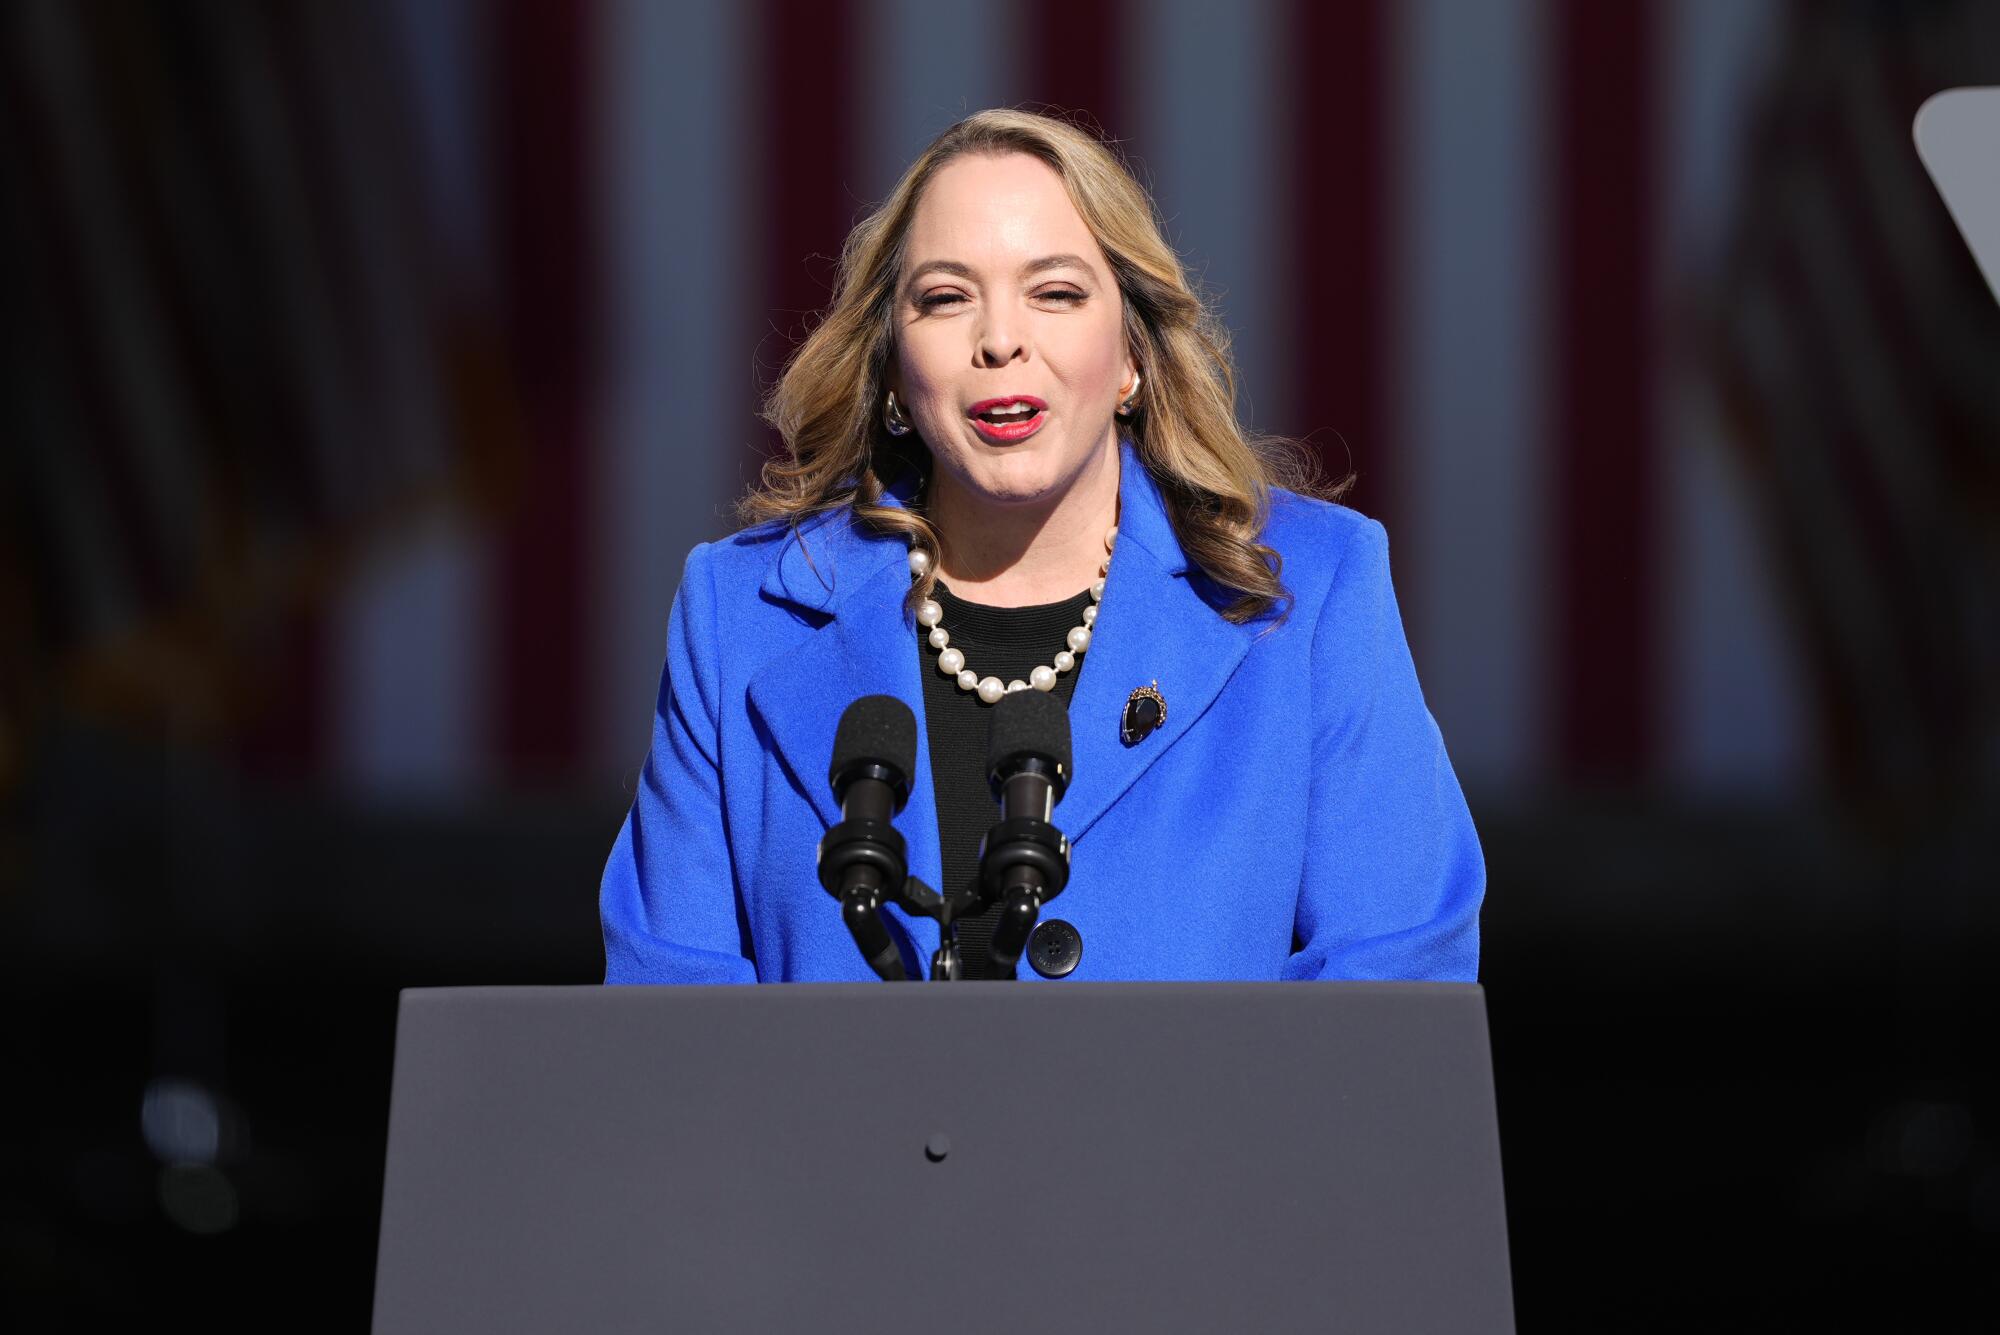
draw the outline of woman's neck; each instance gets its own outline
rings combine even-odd
[[[970,601],[1005,607],[1040,605],[1066,600],[1094,582],[1105,558],[1104,535],[1116,523],[1120,474],[1120,450],[1107,449],[1066,492],[1046,504],[998,507],[964,491],[939,471],[933,473],[929,513],[943,544],[938,574],[955,595]]]

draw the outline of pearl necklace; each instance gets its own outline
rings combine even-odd
[[[1100,565],[1099,577],[1090,588],[1091,603],[1082,609],[1082,623],[1069,631],[1066,638],[1067,648],[1054,656],[1052,663],[1035,667],[1026,680],[1016,679],[1004,684],[996,676],[980,676],[966,665],[963,652],[949,645],[949,634],[941,624],[944,609],[935,599],[922,599],[915,613],[920,626],[928,627],[928,643],[939,652],[938,671],[954,679],[961,690],[975,693],[982,704],[994,704],[1007,694],[1025,689],[1052,690],[1060,674],[1074,669],[1078,657],[1088,650],[1105,586],[1110,559],[1118,531],[1114,525],[1105,535],[1106,560]],[[913,583],[930,569],[930,556],[912,545],[908,557]]]

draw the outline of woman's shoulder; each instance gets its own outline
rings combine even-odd
[[[795,530],[802,535],[813,531],[831,519],[831,514],[819,514],[796,522],[789,518],[777,518],[746,526],[712,540],[699,544],[696,548],[712,566],[738,570],[762,569],[778,558],[785,542],[793,537]]]
[[[1377,578],[1387,567],[1387,531],[1380,522],[1343,504],[1276,487],[1272,488],[1269,514],[1260,539],[1282,557],[1281,577],[1300,605],[1318,605],[1336,583]]]
[[[866,556],[880,556],[881,538],[860,532],[850,508],[844,506],[796,518],[782,517],[751,524],[716,539],[696,544],[687,555],[683,583],[698,576],[715,598],[726,604],[737,604],[761,590],[775,588],[789,599],[812,606],[830,592],[830,573]]]

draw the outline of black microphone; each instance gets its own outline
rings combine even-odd
[[[907,977],[897,948],[880,914],[883,901],[901,891],[907,876],[906,842],[890,822],[908,800],[918,735],[914,713],[901,700],[883,694],[858,698],[843,713],[837,731],[828,777],[844,818],[824,835],[818,850],[818,876],[823,887],[841,903],[843,920],[871,968],[885,981],[903,981]]]
[[[1026,689],[1006,695],[994,705],[989,729],[988,781],[1001,807],[1001,817],[981,842],[981,890],[987,904],[1002,904],[990,947],[992,973],[999,978],[1011,978],[1043,906],[1065,888],[1069,872],[1068,839],[1051,823],[1053,810],[1065,794],[1071,778],[1071,736],[1066,706],[1050,693]]]

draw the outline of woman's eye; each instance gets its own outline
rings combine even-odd
[[[917,300],[919,310],[928,311],[965,301],[964,295],[953,292],[938,292],[924,295]],[[1038,299],[1063,301],[1074,304],[1086,300],[1086,294],[1071,289],[1052,289],[1036,294]]]

